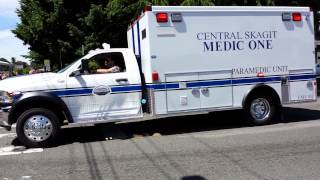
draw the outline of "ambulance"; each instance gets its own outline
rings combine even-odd
[[[144,120],[209,113],[215,111],[243,109],[247,120],[256,125],[263,125],[273,122],[281,112],[281,105],[316,101],[315,54],[313,12],[307,7],[213,7],[148,6],[143,12],[127,29],[128,48],[110,48],[109,44],[104,44],[102,49],[92,50],[85,56],[56,73],[46,73],[10,78],[0,82],[2,114],[2,126],[9,129],[16,123],[16,132],[20,141],[28,147],[37,147],[46,146],[55,141],[59,134],[61,126],[76,124],[90,124]],[[117,70],[110,73],[99,73],[97,69],[105,63],[107,58],[113,59],[112,66],[117,66]]]

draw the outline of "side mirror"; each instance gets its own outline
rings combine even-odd
[[[89,69],[88,60],[89,59],[82,59],[81,62],[81,66],[80,73],[83,73]]]
[[[82,75],[81,74],[80,70],[77,70],[73,71],[70,75],[70,77],[74,77]]]

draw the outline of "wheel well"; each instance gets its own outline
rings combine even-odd
[[[243,106],[244,108],[247,103],[248,99],[254,95],[260,94],[264,94],[270,96],[277,106],[280,106],[281,104],[280,98],[278,94],[272,87],[265,85],[259,85],[255,87],[246,95],[243,102]]]
[[[22,103],[18,104],[18,106],[15,106],[10,113],[11,117],[9,117],[10,122],[8,123],[12,124],[17,122],[17,120],[21,114],[27,110],[34,108],[44,108],[53,111],[57,116],[60,121],[61,124],[63,124],[64,120],[68,119],[60,105],[49,100],[41,99],[37,99],[39,100],[32,100],[26,101]]]

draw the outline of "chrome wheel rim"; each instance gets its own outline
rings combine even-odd
[[[266,119],[270,116],[270,105],[268,101],[266,99],[262,98],[258,98],[258,99],[253,100],[252,104],[251,102],[250,112],[253,118],[257,120],[262,121]]]
[[[44,141],[50,137],[52,133],[52,124],[50,120],[50,119],[45,116],[41,115],[34,115],[27,119],[24,125],[24,133],[26,137],[30,140],[34,142],[39,142]]]

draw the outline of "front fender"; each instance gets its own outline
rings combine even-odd
[[[12,124],[16,122],[19,114],[21,114],[21,110],[22,110],[34,107],[44,107],[49,106],[55,108],[55,110],[63,111],[67,118],[70,123],[72,123],[73,119],[69,110],[67,106],[63,100],[59,97],[52,94],[48,92],[25,92],[27,93],[23,93],[21,97],[15,100],[11,107],[8,119],[8,124]]]

